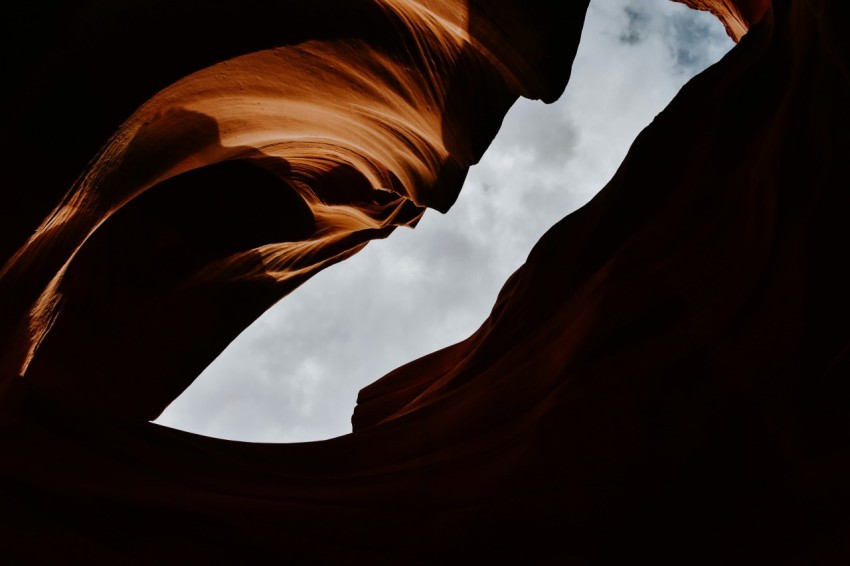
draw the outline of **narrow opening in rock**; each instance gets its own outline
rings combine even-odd
[[[569,86],[564,96],[552,106],[525,100],[517,102],[481,163],[472,169],[457,204],[446,216],[430,210],[414,231],[399,229],[384,241],[375,241],[354,257],[323,272],[275,306],[242,333],[158,419],[159,424],[215,437],[262,442],[296,442],[325,439],[347,433],[358,390],[404,363],[467,337],[485,320],[504,281],[521,264],[536,241],[551,225],[589,200],[613,175],[635,137],[671,100],[686,81],[723,56],[733,46],[722,25],[709,14],[693,11],[668,0],[595,0],[591,3]]]

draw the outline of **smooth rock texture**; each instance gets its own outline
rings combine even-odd
[[[674,0],[695,9],[708,11],[717,17],[724,25],[731,38],[738,42],[751,26],[756,24],[763,18],[771,4],[771,0]]]
[[[238,5],[226,1],[197,10],[193,3],[144,2],[107,8],[94,3],[51,15],[68,37],[47,37],[30,56],[39,74],[12,91],[5,155],[41,190],[16,193],[4,219],[7,250],[0,283],[2,352],[0,388],[18,373],[51,395],[125,418],[154,419],[246,325],[315,272],[356,252],[370,239],[386,236],[396,225],[414,225],[426,206],[445,210],[455,200],[469,166],[481,157],[509,107],[521,95],[553,101],[565,89],[587,2],[577,3],[556,27],[557,11],[540,1],[519,8],[506,1],[471,8],[462,2],[257,2]],[[48,167],[39,165],[55,143],[55,130],[66,132],[89,150]],[[74,89],[86,72],[96,76],[87,87],[103,89],[84,99]],[[500,31],[522,21],[535,34]],[[51,40],[69,44],[63,51],[46,50]]]
[[[315,443],[268,446],[208,438],[149,424],[249,322],[311,275],[399,225],[414,225],[426,206],[446,210],[517,96],[555,100],[566,86],[587,3],[407,1],[315,0],[310,2],[164,3],[150,1],[111,6],[89,1],[64,10],[13,8],[30,48],[9,66],[13,89],[3,93],[2,154],[14,190],[4,193],[0,327],[0,431],[3,552],[14,562],[201,562],[438,563],[492,561],[573,564],[619,563],[640,559],[679,564],[844,563],[850,560],[849,273],[843,266],[850,235],[847,221],[850,131],[846,3],[817,0],[684,2],[717,14],[740,43],[721,61],[691,81],[638,138],[616,176],[590,203],[551,228],[504,287],[491,315],[470,339],[403,366],[361,391],[350,435]]]

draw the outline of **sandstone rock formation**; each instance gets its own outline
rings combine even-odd
[[[64,9],[18,6],[9,13],[19,32],[3,39],[12,89],[3,93],[2,152],[7,182],[0,249],[0,432],[4,553],[16,562],[256,562],[286,559],[298,562],[438,563],[496,559],[530,563],[617,563],[636,557],[676,563],[800,563],[850,558],[849,422],[850,276],[842,264],[848,243],[848,64],[846,3],[815,0],[685,2],[717,14],[740,43],[723,60],[693,80],[638,138],[616,176],[593,201],[549,230],[504,287],[489,319],[469,339],[398,369],[361,391],[350,435],[313,444],[261,445],[206,438],[149,424],[252,319],[313,274],[400,225],[414,225],[426,207],[446,210],[517,96],[555,100],[565,87],[587,3],[498,0],[334,0],[189,3],[148,1],[133,3],[82,2]]]

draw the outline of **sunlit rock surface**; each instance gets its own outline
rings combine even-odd
[[[239,3],[80,3],[64,10],[12,7],[19,34],[3,38],[12,88],[3,92],[2,152],[9,190],[4,192],[0,292],[0,425],[4,552],[16,562],[83,560],[90,562],[257,561],[412,563],[506,559],[514,562],[603,563],[643,557],[675,563],[790,563],[850,559],[848,411],[850,276],[843,265],[848,243],[848,46],[841,30],[849,15],[844,3],[821,1],[684,2],[717,14],[740,43],[723,60],[691,81],[637,140],[617,174],[595,199],[548,231],[503,289],[491,316],[471,338],[400,368],[361,391],[350,436],[308,444],[263,445],[206,438],[149,424],[243,328],[312,274],[401,225],[414,225],[426,207],[446,210],[517,96],[555,100],[566,85],[587,3],[405,1],[325,0],[283,3],[256,0]]]
[[[710,12],[718,18],[724,25],[730,37],[738,42],[751,26],[758,23],[763,18],[771,4],[771,0],[673,0],[693,8]]]

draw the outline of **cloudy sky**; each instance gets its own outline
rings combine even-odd
[[[387,240],[374,242],[356,256],[317,275],[254,322],[163,414],[157,423],[210,436],[262,442],[295,442],[324,439],[350,432],[350,420],[358,390],[400,365],[467,337],[485,320],[505,279],[522,264],[534,244],[551,225],[586,202],[610,179],[636,135],[663,109],[686,81],[723,56],[732,46],[721,24],[708,14],[691,11],[668,0],[592,0],[569,86],[564,96],[552,106],[524,100],[515,105],[481,163],[471,170],[458,202],[446,216],[430,210],[415,230],[397,229]]]

